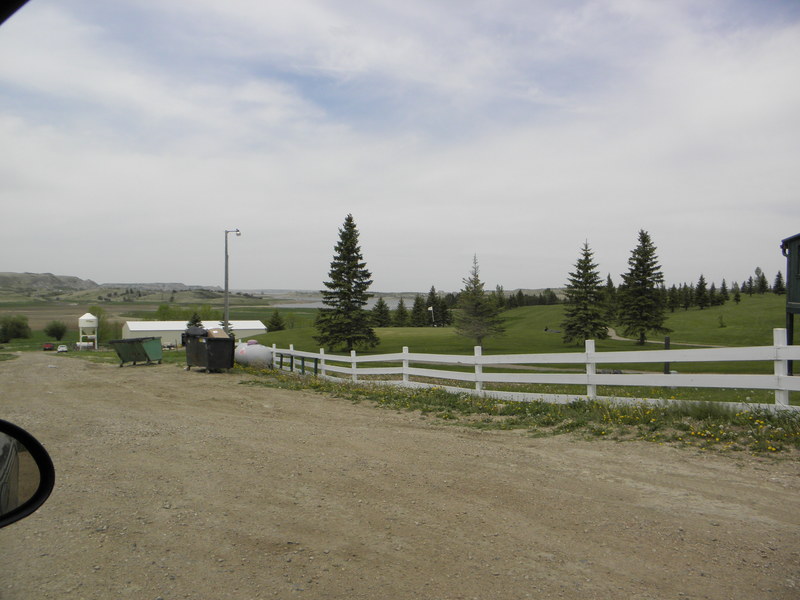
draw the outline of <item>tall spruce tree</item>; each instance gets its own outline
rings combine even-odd
[[[706,281],[703,274],[701,274],[695,287],[695,304],[702,310],[710,305],[709,294]]]
[[[335,252],[329,273],[330,280],[323,283],[327,289],[322,291],[322,301],[328,308],[321,309],[315,322],[315,327],[319,334],[313,338],[320,344],[332,349],[341,348],[348,351],[358,348],[366,350],[377,345],[379,341],[370,324],[370,313],[365,308],[369,298],[368,289],[372,282],[370,272],[366,267],[358,241],[359,234],[352,215],[348,214],[343,225],[339,230],[339,240],[335,246]]]
[[[608,335],[608,326],[603,309],[603,291],[601,287],[601,278],[597,270],[597,266],[593,261],[593,255],[586,241],[581,249],[581,255],[575,264],[575,270],[569,274],[568,282],[565,288],[566,300],[564,313],[565,317],[562,323],[563,339],[565,343],[575,342],[579,344],[588,339],[605,339]]]
[[[773,284],[772,289],[772,293],[780,295],[785,294],[787,292],[783,276],[781,271],[778,271]]]
[[[637,343],[643,345],[646,341],[648,332],[667,333],[671,331],[663,325],[666,317],[661,287],[664,278],[656,254],[656,249],[647,231],[640,230],[638,236],[638,244],[628,259],[629,271],[622,275],[623,283],[620,287],[619,300],[619,321],[626,335],[634,335],[638,338]]]
[[[388,305],[382,297],[379,297],[374,306],[371,312],[372,323],[376,327],[390,327],[392,323],[391,313]]]
[[[475,340],[477,346],[481,346],[485,338],[497,335],[502,335],[505,331],[499,308],[494,300],[484,293],[484,283],[480,280],[478,263],[475,255],[469,276],[463,279],[464,286],[459,295],[458,306],[459,310],[455,316],[456,333]]]
[[[405,305],[404,299],[401,297],[396,308],[394,312],[393,321],[393,325],[396,327],[404,327],[408,326],[409,320],[409,316],[408,311]]]
[[[420,293],[415,296],[410,315],[410,325],[413,327],[425,327],[430,325],[430,317],[426,306],[425,299]]]

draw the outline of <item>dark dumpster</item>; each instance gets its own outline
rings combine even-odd
[[[145,362],[148,364],[155,362],[161,363],[163,355],[160,337],[143,337],[141,338],[134,338],[115,340],[109,342],[116,352],[120,360],[120,368],[125,362],[130,362],[134,365],[138,362]]]
[[[186,351],[186,370],[190,370],[194,366],[203,368],[207,371],[219,371],[232,368],[234,364],[234,338],[230,336],[221,329],[213,329],[209,330],[199,327],[189,327],[181,337]]]

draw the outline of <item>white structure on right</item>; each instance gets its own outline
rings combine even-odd
[[[79,337],[77,345],[77,349],[92,349],[97,350],[98,346],[98,329],[99,321],[97,317],[88,312],[79,318]]]

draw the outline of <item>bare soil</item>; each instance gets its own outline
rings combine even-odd
[[[568,436],[537,438],[522,432],[478,431],[450,425],[409,412],[397,412],[310,393],[236,385],[250,376],[186,371],[174,365],[119,367],[42,353],[28,353],[0,364],[0,416],[28,428],[50,450],[57,468],[56,489],[48,502],[33,516],[0,531],[0,595],[1,599],[376,598],[782,599],[800,599],[800,462],[743,455],[720,455],[637,442],[588,441]]]

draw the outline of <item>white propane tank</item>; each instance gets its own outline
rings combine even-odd
[[[247,343],[240,343],[236,348],[234,356],[235,362],[244,366],[250,366],[260,368],[271,368],[273,363],[272,349],[257,343],[255,340],[251,340]]]

